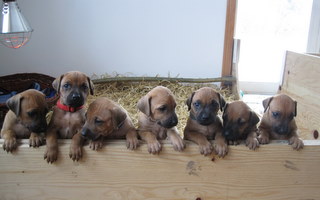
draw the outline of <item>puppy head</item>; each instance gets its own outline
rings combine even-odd
[[[288,96],[283,94],[280,94],[263,100],[264,111],[264,115],[269,119],[269,123],[271,124],[272,131],[280,135],[287,135],[291,133],[291,128],[290,123],[293,122],[294,118],[297,114],[297,102]]]
[[[171,91],[167,88],[162,86],[158,86],[153,89],[146,95],[139,100],[137,106],[140,111],[146,115],[153,121],[154,121],[161,126],[165,128],[170,128],[176,126],[178,122],[178,120],[177,116],[175,112],[176,103],[173,95]]]
[[[225,105],[225,101],[223,97],[216,91],[212,88],[208,87],[204,87],[192,93],[186,102],[187,105],[191,115],[193,115],[198,123],[202,125],[209,125],[215,122],[219,108],[222,112],[222,110]]]
[[[127,117],[126,112],[120,107],[106,98],[99,98],[90,104],[86,114],[86,121],[83,127],[82,131],[82,135],[90,139],[95,140],[102,136],[107,136],[113,132],[118,130]]]
[[[87,97],[89,93],[93,96],[94,90],[93,84],[89,77],[87,77],[84,73],[76,71],[72,71],[65,74],[64,74],[54,80],[52,84],[54,89],[59,92],[60,96],[60,100],[62,104],[72,107],[78,107],[82,106],[85,102]]]
[[[247,135],[250,131],[252,128],[256,127],[257,124],[260,120],[257,114],[248,107],[244,102],[240,101],[234,101],[236,102],[229,103],[225,106],[223,114],[223,134],[225,138],[229,141],[234,141],[244,139],[246,139]]]
[[[7,100],[7,106],[10,110],[14,112],[18,119],[21,123],[23,125],[27,128],[32,132],[36,133],[40,133],[45,131],[47,127],[46,116],[48,109],[47,103],[46,103],[44,94],[34,89],[29,90],[25,91],[14,96]]]

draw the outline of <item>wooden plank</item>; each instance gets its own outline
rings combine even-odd
[[[283,81],[280,92],[287,94],[293,98],[298,102],[298,114],[296,119],[298,127],[301,131],[301,137],[304,139],[313,139],[313,131],[315,130],[320,131],[320,109],[319,111],[320,103],[320,87],[319,83],[320,69],[320,58],[316,56],[291,52],[286,52],[286,60],[284,70]]]
[[[70,140],[59,141],[60,151],[59,161],[54,164],[47,164],[43,159],[44,146],[36,149],[30,148],[24,139],[22,144],[14,155],[0,151],[0,199],[4,200],[15,199],[34,200],[39,199],[43,200],[54,199],[64,200],[77,199],[158,199],[184,199],[193,200],[222,199],[286,200],[318,199],[320,195],[320,175],[319,171],[320,161],[320,141],[305,141],[306,147],[300,151],[294,151],[287,143],[280,141],[267,145],[262,146],[256,151],[251,151],[243,145],[231,146],[229,155],[223,159],[217,158],[212,160],[214,155],[206,157],[199,155],[197,145],[188,142],[185,152],[175,152],[167,141],[163,141],[163,151],[158,155],[151,155],[147,153],[147,147],[144,143],[137,151],[126,150],[124,141],[108,141],[100,152],[90,150],[88,146],[84,146],[84,158],[79,162],[72,162],[68,157]],[[0,139],[0,147],[4,141]]]
[[[226,22],[225,27],[224,46],[223,60],[222,69],[222,76],[231,76],[232,72],[232,60],[233,46],[234,32],[235,28],[236,12],[237,4],[237,0],[227,0]]]

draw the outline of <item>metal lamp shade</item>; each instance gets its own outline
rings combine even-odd
[[[19,48],[24,45],[28,42],[31,36],[32,31],[33,31],[25,17],[21,13],[17,3],[15,1],[5,0],[4,0],[2,6],[1,5],[0,22],[0,43],[10,48]]]

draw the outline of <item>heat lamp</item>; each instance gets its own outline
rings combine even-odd
[[[30,40],[31,36],[33,30],[26,19],[22,14],[20,10],[16,1],[17,0],[3,0],[0,13],[0,44],[1,44],[7,47],[15,49],[22,47],[24,45]]]

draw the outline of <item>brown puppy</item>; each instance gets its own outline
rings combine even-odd
[[[125,109],[120,106],[107,98],[101,97],[92,102],[89,107],[86,114],[86,121],[82,129],[82,135],[87,138],[91,139],[89,147],[94,150],[102,149],[103,140],[104,138],[111,139],[122,139],[126,138],[127,142],[127,148],[132,150],[137,148],[138,144],[137,132],[133,124],[131,119],[127,113]]]
[[[54,80],[53,85],[54,89],[59,92],[60,98],[57,103],[57,105],[53,108],[53,112],[51,120],[49,124],[48,129],[46,135],[46,139],[47,147],[44,156],[48,163],[51,163],[57,160],[58,150],[57,138],[64,139],[72,139],[69,155],[71,159],[75,161],[80,159],[82,155],[82,146],[83,138],[81,132],[82,127],[85,122],[85,110],[83,107],[89,94],[93,95],[93,84],[90,79],[83,72],[72,71],[62,75],[58,78]]]
[[[208,140],[215,140],[214,148],[219,157],[223,157],[227,154],[228,150],[227,142],[226,141],[222,134],[222,124],[221,120],[217,115],[220,108],[221,112],[225,105],[225,101],[223,97],[217,92],[212,88],[208,87],[204,87],[192,93],[186,102],[190,115],[187,122],[186,126],[184,130],[184,138],[193,141],[199,145],[199,149],[201,154],[208,155],[212,153],[213,148],[211,144]]]
[[[176,151],[181,151],[186,147],[182,139],[179,135],[176,126],[178,122],[177,116],[175,112],[176,103],[173,94],[167,87],[159,86],[152,89],[152,90],[139,100],[137,106],[140,111],[139,116],[139,125],[138,132],[141,138],[147,142],[148,148],[149,153],[155,154],[161,151],[161,145],[157,139],[164,139],[168,137]]]
[[[225,137],[229,144],[239,144],[241,140],[246,140],[246,146],[253,150],[259,147],[259,143],[257,139],[257,124],[260,120],[258,116],[255,112],[251,110],[249,106],[242,101],[235,101],[231,103],[227,103],[224,109],[223,116],[223,136]]]
[[[269,143],[269,140],[272,139],[288,140],[290,145],[292,145],[293,149],[297,150],[302,149],[304,145],[302,140],[298,137],[297,128],[294,117],[297,115],[297,102],[288,96],[283,94],[281,94],[265,99],[263,102],[264,109],[264,114],[259,127],[259,134],[258,139],[261,144],[265,144]]]
[[[30,89],[25,91],[14,96],[7,100],[7,105],[10,110],[8,112],[5,117],[3,126],[1,132],[1,136],[4,140],[3,149],[8,152],[12,152],[17,146],[16,138],[29,138],[29,145],[33,147],[39,147],[43,142],[43,137],[39,134],[45,132],[47,127],[46,116],[48,109],[44,94],[34,89]]]

